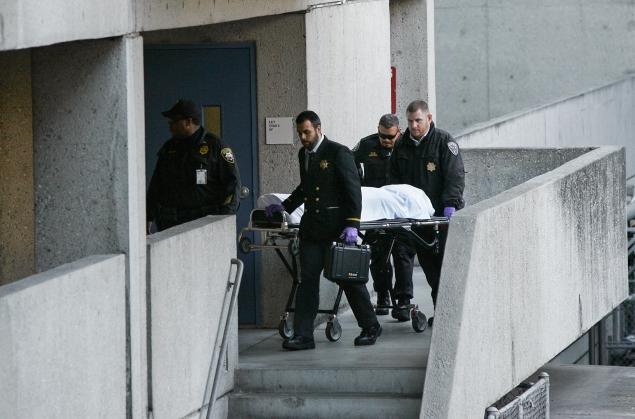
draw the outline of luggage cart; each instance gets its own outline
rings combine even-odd
[[[263,209],[255,209],[251,211],[249,225],[242,229],[238,237],[239,249],[246,254],[253,251],[274,250],[292,278],[292,287],[277,329],[284,340],[293,337],[293,330],[289,320],[289,314],[295,312],[293,305],[298,286],[301,282],[298,266],[299,248],[299,224],[289,223],[287,213],[277,213],[270,217],[266,217]],[[441,228],[447,228],[448,222],[447,217],[433,217],[429,219],[401,219],[366,221],[360,223],[360,235],[365,243],[368,231],[381,235],[387,235],[391,241],[391,249],[396,241],[406,241],[417,246],[439,250],[439,233]],[[318,313],[328,315],[325,333],[328,340],[334,342],[340,339],[342,331],[337,315],[343,291],[340,286],[333,305],[331,309],[318,309]],[[421,333],[427,328],[427,318],[419,309],[418,304],[409,304],[408,308],[411,314],[412,327],[416,332]],[[262,244],[253,243],[246,233],[259,231],[262,235]],[[433,229],[433,240],[429,242],[423,239],[420,234],[422,229]],[[393,291],[390,290],[391,306],[374,305],[375,308],[383,308],[392,309],[397,307]],[[285,249],[290,257],[284,256]]]

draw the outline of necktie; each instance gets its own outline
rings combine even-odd
[[[305,171],[308,173],[312,157],[314,153],[310,152],[308,152],[306,153],[305,164]]]

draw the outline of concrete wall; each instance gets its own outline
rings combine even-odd
[[[390,112],[390,20],[389,5],[387,0],[364,2],[351,2],[341,6],[319,8],[306,14],[307,106],[318,113],[322,119],[324,133],[330,138],[352,147],[363,137],[376,131],[377,123],[382,114]]]
[[[625,188],[624,151],[616,147],[603,147],[585,154],[552,171],[532,179],[514,188],[464,209],[453,218],[448,239],[423,396],[421,418],[457,418],[482,416],[484,409],[576,340],[627,296],[624,226],[625,209],[624,200]]]
[[[572,147],[602,145],[620,145],[626,148],[626,177],[635,176],[635,117],[635,78],[630,77],[623,80],[541,107],[503,117],[474,126],[458,135],[457,142],[463,147]]]
[[[33,50],[33,122],[35,146],[36,218],[36,255],[38,272],[93,254],[112,252],[122,247],[117,234],[117,213],[120,209],[115,182],[126,182],[125,167],[118,157],[125,154],[125,109],[126,103],[125,64],[119,42],[110,40],[101,40],[65,44]]]
[[[402,120],[402,130],[406,128],[405,111],[408,104],[412,101],[418,99],[426,100],[433,113],[436,109],[435,84],[434,19],[434,0],[390,0],[390,7],[391,63],[396,69],[397,76],[396,91],[397,114]]]
[[[231,259],[236,255],[236,232],[234,216],[209,216],[153,235],[148,238],[148,271],[149,297],[150,386],[151,408],[156,419],[169,418],[182,418],[197,411],[203,406],[205,390],[213,354],[215,338],[220,321],[221,306],[227,285]],[[222,376],[223,384],[219,389],[217,396],[222,396],[233,387],[233,373],[238,358],[237,333],[237,313],[235,310],[230,332],[227,369]],[[219,412],[226,411],[227,398],[223,397],[218,404]]]
[[[532,178],[550,171],[575,158],[589,151],[591,148],[541,149],[537,148],[533,149],[475,148],[462,148],[461,153],[466,171],[464,197],[467,205],[473,205],[483,200],[487,199],[523,183]]]
[[[47,418],[126,418],[126,377],[125,258],[121,255],[109,256],[94,256],[0,287],[0,378],[0,417],[16,419]]]
[[[0,285],[33,274],[35,269],[33,167],[33,145],[31,83],[31,62],[30,51],[17,51],[13,52],[0,53],[0,92],[0,129],[0,227]]]
[[[631,53],[635,48],[635,3],[629,1],[611,0],[600,2],[589,0],[575,0],[527,2],[520,0],[449,0],[436,3],[437,74],[438,124],[454,133],[480,121],[485,121],[512,112],[533,107],[607,83],[635,71],[635,55]]]

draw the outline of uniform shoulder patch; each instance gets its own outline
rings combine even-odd
[[[226,161],[231,164],[235,164],[235,159],[232,151],[231,148],[227,147],[222,149],[221,149],[220,153],[222,158]]]
[[[453,155],[457,156],[459,151],[458,144],[452,141],[447,142],[448,148]]]

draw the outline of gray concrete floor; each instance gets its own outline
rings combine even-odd
[[[594,366],[572,365],[559,365],[542,368],[550,375],[550,391],[551,419],[600,419],[635,418],[635,368],[629,367]]]
[[[425,368],[430,345],[431,329],[427,329],[422,333],[415,333],[410,322],[399,323],[389,315],[378,317],[383,329],[382,334],[375,345],[366,347],[354,347],[353,342],[354,338],[359,335],[360,330],[352,313],[348,310],[339,316],[343,331],[341,339],[337,342],[329,342],[324,333],[325,325],[321,325],[315,330],[316,349],[292,352],[286,351],[281,348],[282,339],[276,330],[266,329],[239,329],[239,368],[256,368],[282,366],[306,368],[340,367],[364,367],[381,365],[387,368]],[[430,296],[430,289],[420,268],[416,266],[414,276],[415,298],[412,302],[417,304],[427,317],[433,315],[432,302]]]

